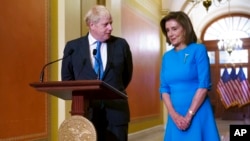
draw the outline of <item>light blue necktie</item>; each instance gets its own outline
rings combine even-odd
[[[98,79],[100,79],[101,80],[103,76],[103,67],[102,62],[100,49],[101,45],[101,43],[102,42],[98,41],[96,42],[97,46],[96,48],[97,52],[95,56],[96,57],[95,60],[94,68],[97,75],[98,75]]]

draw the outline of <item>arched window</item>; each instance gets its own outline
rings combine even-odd
[[[241,38],[249,38],[250,36],[250,19],[246,17],[240,16],[229,16],[231,17],[227,17],[219,19],[210,25],[207,29],[204,35],[204,40],[219,40],[222,38],[226,38],[229,36],[231,36]]]
[[[226,17],[220,18],[215,21],[208,26],[204,33],[203,40],[204,41],[216,40],[217,42],[218,43],[218,40],[227,39],[234,39],[238,38],[241,39],[245,39],[250,37],[250,21],[249,17],[242,15],[231,15]],[[226,52],[222,50],[219,53],[219,64],[227,64],[234,63],[232,64],[239,63],[248,63],[248,50],[244,48],[244,41],[243,44],[243,49],[240,50],[236,48],[229,54]],[[214,62],[215,64],[214,52],[209,52],[212,65]],[[215,44],[214,43],[214,47],[218,47],[218,44]]]

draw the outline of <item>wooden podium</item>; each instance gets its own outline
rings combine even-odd
[[[42,82],[38,82],[30,83],[30,86],[34,87],[37,91],[45,92],[49,94],[65,100],[72,100],[71,111],[71,115],[81,115],[83,116],[85,111],[84,110],[84,103],[89,101],[90,100],[100,100],[123,99],[127,99],[127,95],[119,91],[108,84],[100,80],[79,80],[75,81],[56,81]]]
[[[30,86],[34,87],[37,91],[45,92],[49,94],[65,100],[72,100],[71,111],[71,118],[67,119],[61,124],[58,132],[59,136],[59,141],[78,140],[95,141],[97,140],[95,128],[91,122],[87,120],[84,116],[85,110],[84,106],[88,105],[89,100],[100,100],[123,99],[127,99],[127,95],[121,92],[104,82],[99,80],[82,80],[80,81],[58,81],[42,82],[38,82],[30,83]]]

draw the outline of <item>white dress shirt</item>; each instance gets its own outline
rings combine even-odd
[[[93,50],[96,49],[97,45],[97,40],[89,33],[88,37],[90,50],[90,57],[92,64],[92,65],[94,69],[94,65],[95,59],[93,54]],[[103,70],[105,70],[107,62],[107,43],[103,42],[102,42],[100,50],[102,61],[103,66]]]

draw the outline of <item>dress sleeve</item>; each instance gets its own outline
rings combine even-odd
[[[163,93],[167,93],[170,94],[170,88],[168,84],[165,80],[165,71],[166,73],[165,68],[168,66],[164,65],[167,63],[165,63],[166,59],[163,59],[166,57],[163,56],[161,68],[160,75],[160,89],[159,87],[160,95],[161,99],[162,99],[162,95]]]
[[[206,89],[210,90],[212,85],[211,83],[210,68],[210,66],[209,59],[206,48],[203,44],[199,44],[199,46],[197,50],[196,56],[195,60],[196,58],[197,70],[198,72],[199,86],[197,87],[202,88],[208,88]]]

